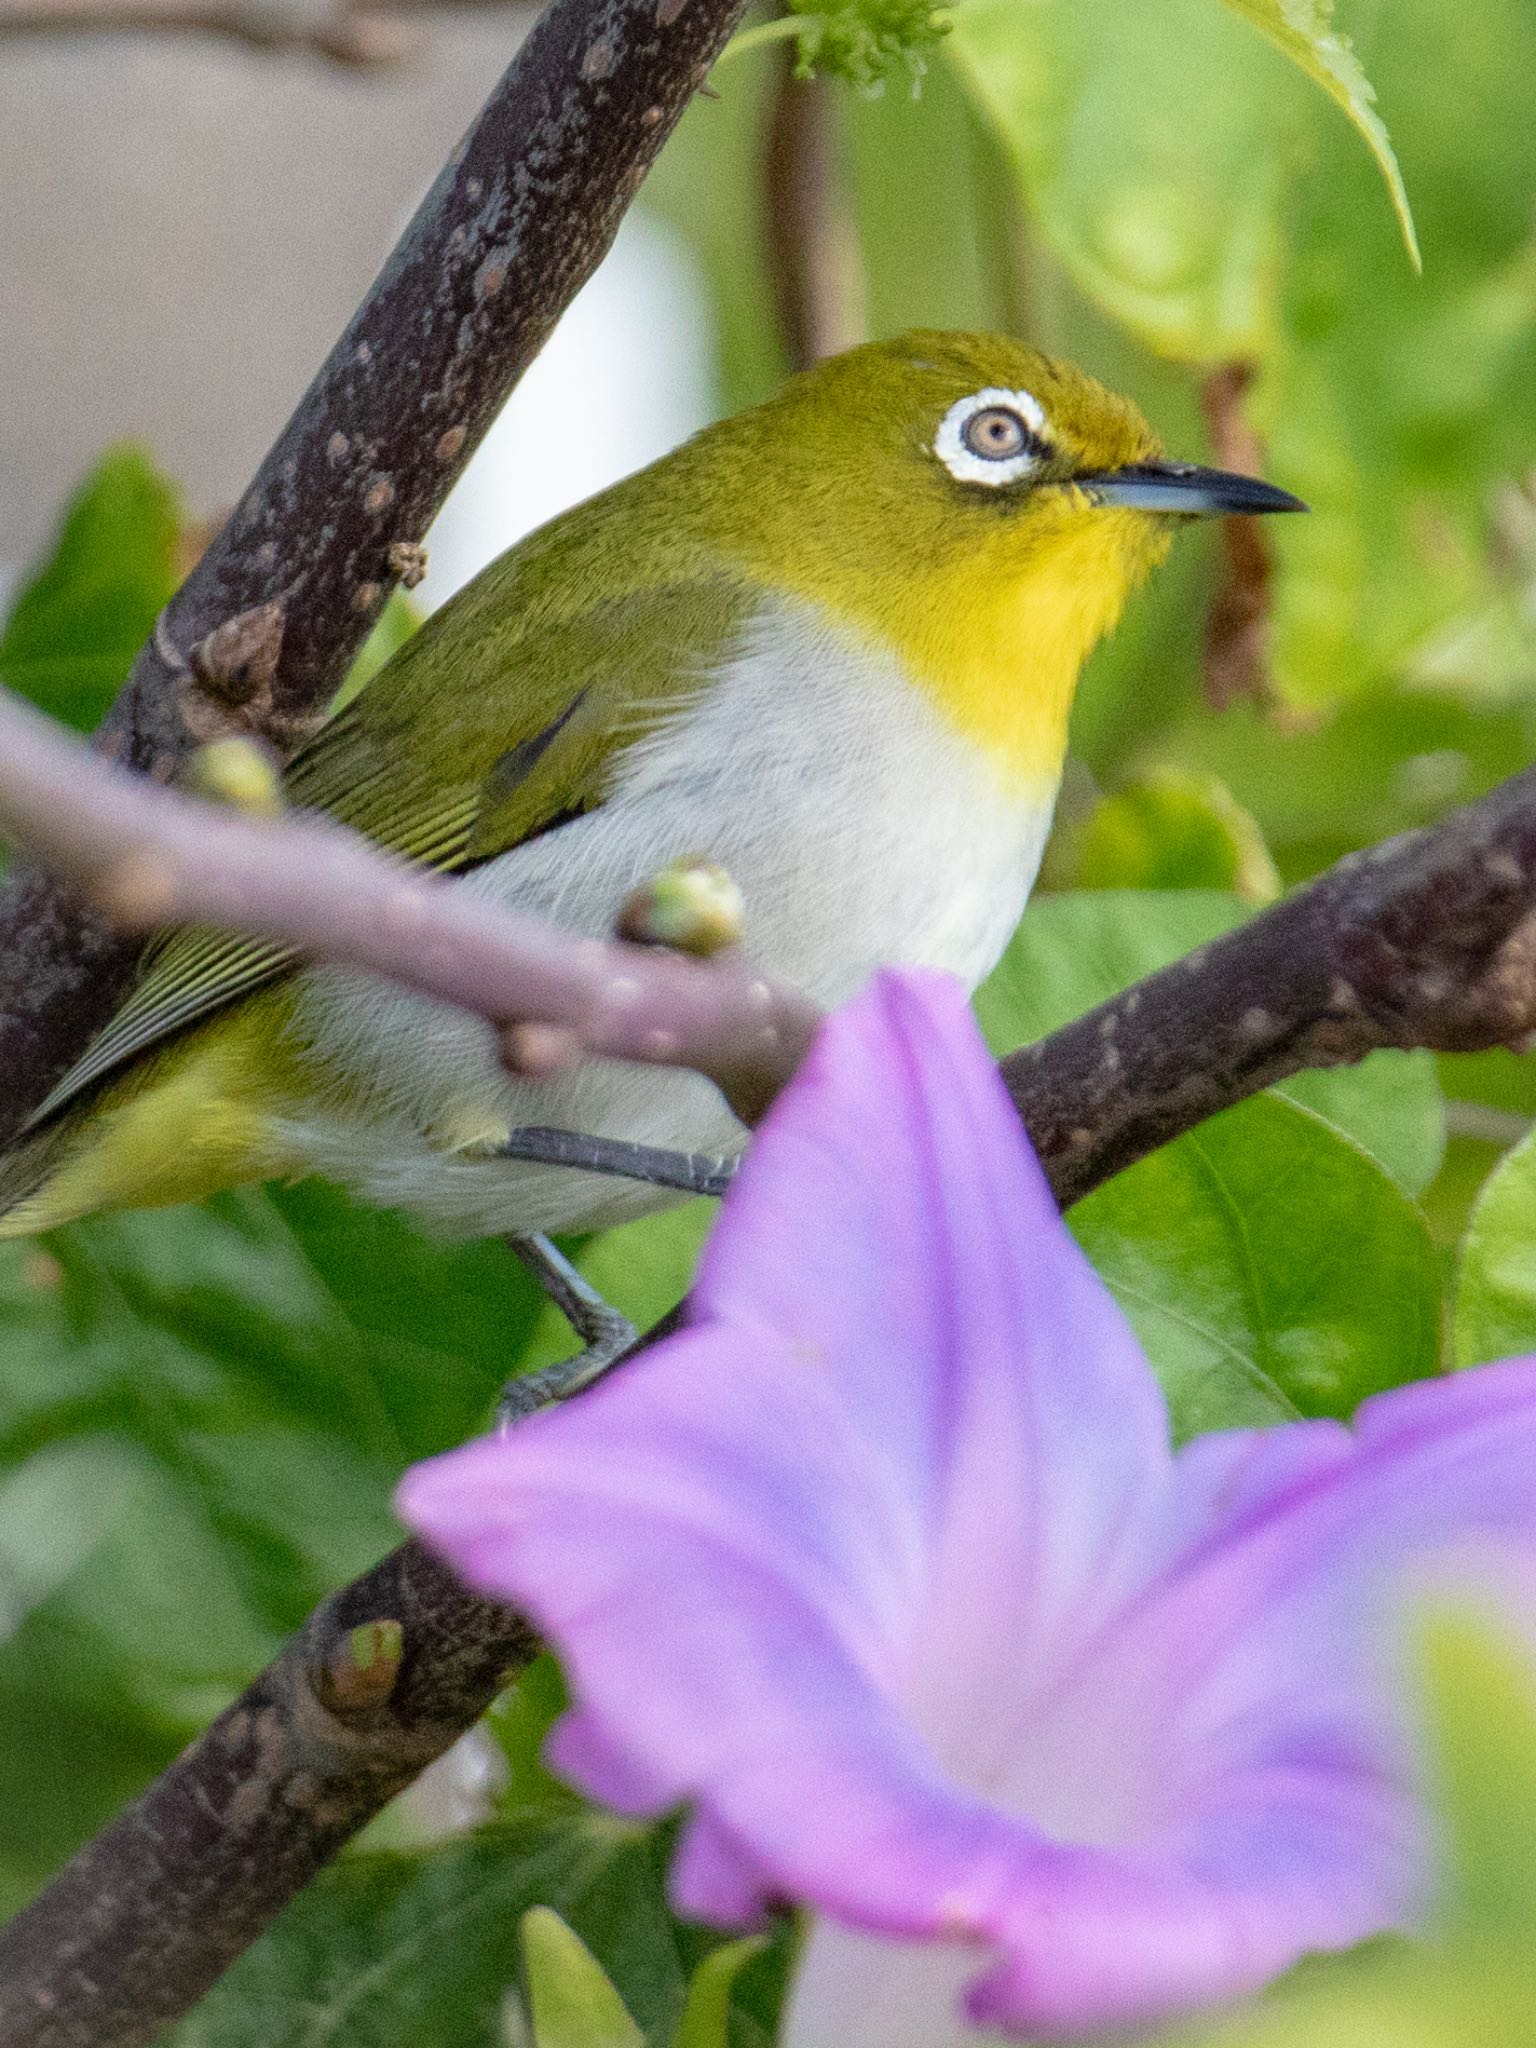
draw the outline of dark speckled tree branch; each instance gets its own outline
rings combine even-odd
[[[501,1677],[521,1666],[535,1645],[518,1619],[468,1593],[411,1543],[317,1610],[303,1634],[230,1710],[0,1934],[0,2039],[9,2048],[135,2048],[186,2009],[358,1828],[482,1713]],[[1002,1073],[1064,1207],[1203,1119],[1304,1067],[1351,1061],[1386,1046],[1471,1050],[1520,1041],[1536,1028],[1536,771],[1528,771],[1439,825],[1347,859],[1317,882],[1002,1064]]]
[[[435,1560],[411,1544],[321,1605],[279,1659],[117,1820],[74,1858],[46,1893],[0,1932],[0,2040],[9,2048],[130,2048],[151,2041],[187,2010],[360,1826],[457,1739],[538,1646],[519,1619],[466,1593]]]
[[[1521,1045],[1536,1031],[1536,770],[1527,770],[1437,825],[1347,857],[1314,883],[1002,1064],[1002,1073],[1064,1207],[1213,1114],[1302,1069],[1354,1062],[1383,1047],[1470,1051]]]
[[[286,751],[317,722],[402,568],[503,401],[609,243],[648,167],[741,14],[746,0],[551,0],[225,525],[166,610],[99,735],[101,746],[136,768],[165,780],[198,742],[232,731],[255,732]],[[59,888],[28,873],[0,896],[0,1138],[17,1125],[109,1013],[135,958],[135,944],[89,918]]]

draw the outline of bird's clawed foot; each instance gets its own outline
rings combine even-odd
[[[624,1358],[639,1342],[635,1327],[607,1302],[545,1235],[513,1236],[508,1242],[584,1344],[574,1357],[507,1383],[497,1406],[497,1426],[504,1431],[538,1409],[586,1389]],[[522,1127],[480,1150],[479,1156],[496,1156],[605,1174],[694,1195],[723,1196],[734,1174],[736,1161],[727,1156],[683,1152],[548,1127]]]
[[[537,1235],[509,1237],[510,1245],[583,1342],[584,1349],[572,1357],[507,1383],[497,1405],[497,1427],[504,1431],[543,1407],[566,1399],[590,1386],[629,1352],[639,1340],[635,1326],[600,1295],[548,1237]]]

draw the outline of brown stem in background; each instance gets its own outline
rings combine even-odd
[[[779,327],[789,367],[798,371],[865,338],[866,291],[856,229],[848,208],[834,82],[824,77],[806,80],[795,77],[796,50],[791,41],[777,53],[780,67],[769,108],[761,165],[766,259]]]
[[[0,0],[0,40],[22,38],[40,39],[101,32],[195,35],[233,43],[257,51],[310,54],[347,67],[370,69],[398,64],[421,49],[421,36],[399,18],[340,4],[319,17],[306,7],[269,0]],[[415,0],[419,9],[438,8],[441,0]]]
[[[1207,619],[1203,658],[1205,694],[1212,707],[1219,710],[1244,697],[1264,705],[1273,695],[1269,660],[1271,600],[1275,558],[1273,540],[1262,520],[1229,517],[1221,522],[1223,573]],[[1202,382],[1200,394],[1214,456],[1220,466],[1251,475],[1263,474],[1264,450],[1243,409],[1243,399],[1256,374],[1252,363],[1233,362],[1216,369]]]
[[[531,1637],[513,1617],[461,1589],[412,1544],[320,1608],[301,1637],[125,1814],[110,1824],[0,1936],[0,2036],[9,2048],[136,2048],[181,2012],[394,1792],[479,1718],[499,1670],[527,1659]],[[1355,1060],[1381,1045],[1470,1050],[1519,1041],[1536,1027],[1536,769],[1434,827],[1348,858],[1313,884],[1005,1062],[1001,1071],[1063,1207],[1206,1117],[1305,1067]]]
[[[608,246],[649,165],[739,18],[745,0],[551,0],[239,502],[165,611],[100,733],[100,745],[125,763],[165,781],[198,743],[235,731],[256,733],[286,752],[317,724],[405,562],[509,392]],[[35,873],[15,879],[0,897],[0,1139],[16,1127],[107,1017],[133,968],[137,947]]]
[[[306,53],[349,67],[369,68],[396,64],[418,53],[425,43],[419,28],[401,17],[503,8],[510,23],[517,18],[510,0],[367,0],[337,0],[329,12],[318,15],[302,0],[0,0],[0,38],[44,38],[100,33],[194,34],[265,52]]]

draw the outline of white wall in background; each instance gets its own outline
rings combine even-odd
[[[400,67],[362,75],[304,57],[262,55],[208,39],[86,36],[9,43],[0,78],[0,586],[45,545],[65,499],[109,440],[139,438],[182,484],[192,512],[207,516],[231,505],[362,293],[407,215],[513,53],[529,14],[513,9],[424,15],[419,53]],[[660,226],[636,217],[531,374],[432,539],[434,597],[560,506],[648,459],[701,422],[711,406],[702,311],[685,255]]]

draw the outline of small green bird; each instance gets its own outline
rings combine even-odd
[[[762,970],[834,1005],[885,962],[930,963],[976,985],[997,960],[1024,907],[1050,823],[1078,671],[1184,517],[1301,509],[1288,494],[1249,478],[1168,462],[1139,412],[1076,369],[999,336],[919,331],[831,359],[525,539],[445,606],[290,765],[285,792],[411,859],[463,874],[463,887],[585,934],[606,935],[627,895],[683,855],[719,861],[744,892],[747,948]],[[0,1161],[0,1236],[21,1236],[106,1208],[183,1202],[236,1183],[320,1173],[451,1234],[532,1233],[600,1227],[677,1198],[659,1189],[497,1155],[510,1131],[533,1124],[728,1156],[746,1136],[712,1086],[693,1074],[596,1062],[541,1082],[509,1076],[480,1021],[352,970],[300,965],[269,945],[187,928],[156,943],[125,1003]]]

